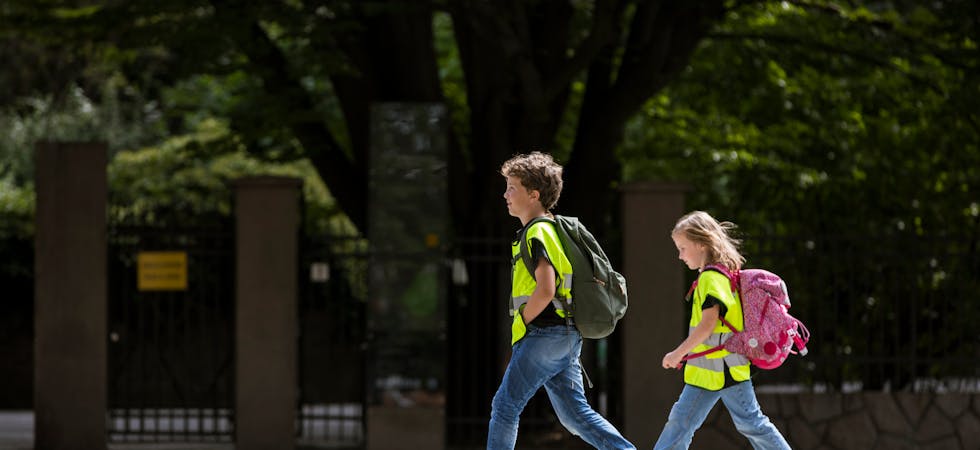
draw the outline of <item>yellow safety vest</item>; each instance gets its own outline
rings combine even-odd
[[[724,370],[727,364],[733,381],[742,381],[750,379],[750,362],[745,356],[728,352],[722,348],[722,350],[689,360],[685,365],[684,380],[688,384],[710,390],[721,390],[725,382]],[[724,275],[715,271],[709,270],[701,272],[692,299],[692,311],[689,332],[692,332],[701,321],[703,304],[709,294],[724,303],[727,308],[725,319],[738,330],[744,329],[742,309],[738,293],[732,291],[729,279]],[[694,348],[692,354],[704,351],[722,344],[732,336],[732,331],[719,320],[712,333],[705,341]]]
[[[554,225],[548,222],[538,222],[532,224],[525,234],[527,248],[531,249],[531,240],[536,239],[544,245],[545,256],[556,270],[556,293],[552,303],[559,316],[566,317],[566,306],[570,301],[573,272],[571,264],[566,256]],[[517,343],[526,333],[526,329],[522,315],[523,308],[536,288],[537,284],[520,255],[520,243],[518,237],[512,244],[512,275],[511,308],[510,313],[513,317],[512,328],[512,345]]]

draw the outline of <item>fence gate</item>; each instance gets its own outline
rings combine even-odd
[[[233,226],[202,229],[160,229],[141,227],[117,227],[110,230],[109,243],[108,430],[109,442],[232,442],[234,438],[234,348],[235,260]],[[297,438],[298,444],[333,448],[359,449],[365,446],[365,387],[367,243],[361,238],[304,238],[300,258],[299,341],[299,386]],[[186,288],[176,288],[167,282],[168,271],[186,269]],[[159,258],[157,268],[146,263]],[[153,271],[161,269],[156,285]],[[144,265],[140,273],[141,254]]]
[[[108,315],[108,438],[110,442],[142,441],[147,442],[231,442],[234,438],[234,248],[233,227],[229,226],[205,229],[165,229],[118,227],[110,230],[108,260],[109,292]],[[181,288],[181,273],[187,285]]]
[[[300,331],[299,354],[299,443],[319,447],[350,449],[361,449],[365,447],[366,375],[366,315],[368,254],[366,240],[354,237],[316,237],[305,239],[301,246],[299,320]]]

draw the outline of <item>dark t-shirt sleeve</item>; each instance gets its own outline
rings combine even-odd
[[[546,252],[545,247],[541,241],[533,237],[530,241],[530,252],[533,267],[529,268],[529,269],[533,274],[536,269],[538,262],[541,258],[550,261]]]
[[[718,304],[720,308],[719,313],[719,317],[725,317],[727,310],[727,306],[723,302],[712,295],[708,293],[702,306],[702,311],[710,308]]]

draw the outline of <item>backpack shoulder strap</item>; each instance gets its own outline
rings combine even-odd
[[[562,225],[565,234],[570,242],[563,242],[566,246],[571,245],[576,245],[581,248],[582,252],[592,269],[595,269],[596,259],[608,262],[608,258],[598,241],[594,236],[576,217],[563,216],[555,215],[556,222]],[[562,234],[562,229],[558,229],[560,237],[565,238]]]
[[[740,292],[739,290],[738,269],[734,273],[729,271],[727,267],[720,265],[710,264],[704,267],[705,271],[709,270],[718,272],[724,275],[728,278],[733,293]],[[739,331],[730,322],[726,320],[724,316],[719,317],[721,322],[731,330],[737,332]],[[692,294],[697,283],[697,279],[691,289]]]
[[[522,230],[519,237],[520,240],[519,245],[519,258],[522,260],[532,279],[536,279],[534,271],[531,268],[534,262],[530,253],[530,250],[527,245],[527,240],[526,236],[529,229],[535,224],[541,222],[549,222],[555,225],[555,221],[547,217],[543,216],[534,219],[525,226]],[[516,264],[517,260],[516,259],[512,262]]]
[[[732,292],[739,292],[739,288],[738,269],[734,272],[730,271],[727,267],[720,265],[714,264],[710,264],[705,266],[703,270],[706,271],[711,270],[722,274],[726,276],[729,281],[731,286]]]

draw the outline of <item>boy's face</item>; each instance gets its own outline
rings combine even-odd
[[[509,214],[522,220],[533,214],[539,206],[537,191],[528,191],[522,184],[519,178],[512,176],[507,176],[506,180],[506,189],[503,196],[505,198]]]
[[[681,233],[673,233],[671,236],[677,248],[679,259],[685,262],[689,269],[696,270],[701,269],[706,263],[706,249],[703,245],[693,242]]]

